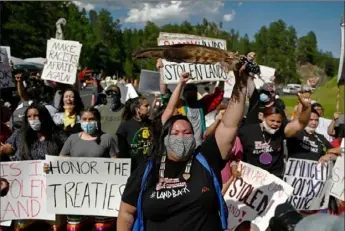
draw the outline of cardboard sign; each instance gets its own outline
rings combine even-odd
[[[82,46],[79,42],[66,40],[50,39],[47,43],[47,62],[44,66],[41,78],[45,80],[53,81],[62,83],[67,84],[73,85],[76,81],[77,70]]]
[[[10,53],[10,49],[9,49],[5,47],[0,47],[0,89],[5,88],[15,87],[15,84],[13,79],[9,61]]]
[[[240,162],[239,166],[242,172],[242,177],[235,180],[230,186],[224,197],[229,212],[228,221],[228,230],[233,231],[243,222],[246,221],[251,221],[256,231],[257,230],[264,231],[268,227],[270,218],[274,216],[275,209],[280,204],[284,203],[288,197],[292,194],[293,188],[277,177],[262,169],[246,163]]]
[[[149,93],[151,94],[160,93],[160,72],[141,69],[140,79],[138,91],[141,93]]]
[[[131,164],[130,159],[100,158],[78,158],[64,157],[46,156],[46,160],[49,166],[50,172],[47,176],[47,183],[48,211],[57,214],[70,214],[102,216],[117,217],[122,195],[126,185],[127,180],[130,174]]]
[[[163,82],[167,84],[175,84],[179,82],[179,77],[182,72],[190,72],[190,78],[189,83],[203,82],[222,81],[229,79],[228,73],[224,72],[220,64],[202,64],[184,63],[180,63],[170,62],[163,59],[162,62],[164,66],[162,69],[162,73],[161,77]],[[194,44],[203,45],[209,47],[213,47],[221,49],[226,50],[226,41],[224,40],[195,36],[186,34],[184,38],[180,33],[178,36],[175,34],[170,37],[168,33],[165,33],[163,37],[158,38],[158,46],[170,45],[177,44]]]
[[[344,140],[343,138],[341,145],[342,151],[341,156],[337,157],[336,163],[335,164],[332,170],[332,183],[330,191],[330,195],[340,200],[345,201],[344,186],[345,182],[344,171],[344,165],[345,161],[344,154]]]
[[[7,181],[9,185],[9,188],[6,195],[1,195],[0,202],[1,210],[0,217],[0,221],[27,219],[55,220],[55,213],[48,213],[47,208],[47,197],[45,192],[46,182],[45,174],[43,172],[43,161],[39,160],[35,160],[33,161],[0,162],[0,176],[2,181]]]
[[[294,188],[293,195],[289,197],[288,202],[292,204],[297,210],[315,210],[324,209],[328,207],[329,196],[326,194],[328,186],[327,181],[330,178],[329,175],[331,168],[328,164],[322,164],[315,161],[301,159],[289,158],[286,164],[284,179],[286,182]]]

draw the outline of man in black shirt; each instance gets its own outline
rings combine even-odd
[[[252,124],[259,123],[260,121],[260,116],[267,107],[275,106],[280,108],[283,111],[285,111],[285,106],[284,102],[280,98],[276,98],[275,87],[274,83],[265,83],[260,90],[255,89],[254,80],[248,80],[248,85],[253,85],[248,87],[249,105],[248,111],[246,117],[245,123],[248,124]],[[250,94],[250,90],[249,89],[251,89],[252,94]],[[286,116],[283,120],[287,120]]]

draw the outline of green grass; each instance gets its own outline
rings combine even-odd
[[[325,112],[324,113],[324,117],[331,119],[333,118],[333,114],[336,110],[336,97],[338,89],[337,84],[337,79],[338,78],[334,77],[325,84],[317,89],[312,95],[312,99],[316,101],[321,104],[324,108]],[[285,95],[287,96],[283,96],[279,97],[285,102],[286,108],[290,116],[292,113],[293,109],[297,102],[297,96],[291,95]],[[340,86],[340,112],[344,112],[344,86]]]

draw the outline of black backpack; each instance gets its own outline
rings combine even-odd
[[[25,112],[30,105],[28,101],[24,101],[26,102],[23,102],[23,106],[21,108],[17,109],[14,111],[10,120],[10,128],[13,132],[14,131],[21,128],[23,119],[24,115],[25,117]]]

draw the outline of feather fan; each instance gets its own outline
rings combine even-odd
[[[237,53],[229,52],[216,48],[208,47],[199,45],[187,44],[178,44],[176,45],[160,46],[141,50],[133,54],[133,57],[138,59],[147,58],[161,58],[171,62],[181,63],[182,62],[188,63],[205,64],[210,64],[221,63],[222,67],[228,71],[233,70],[237,70],[236,65],[240,60],[241,56]]]

